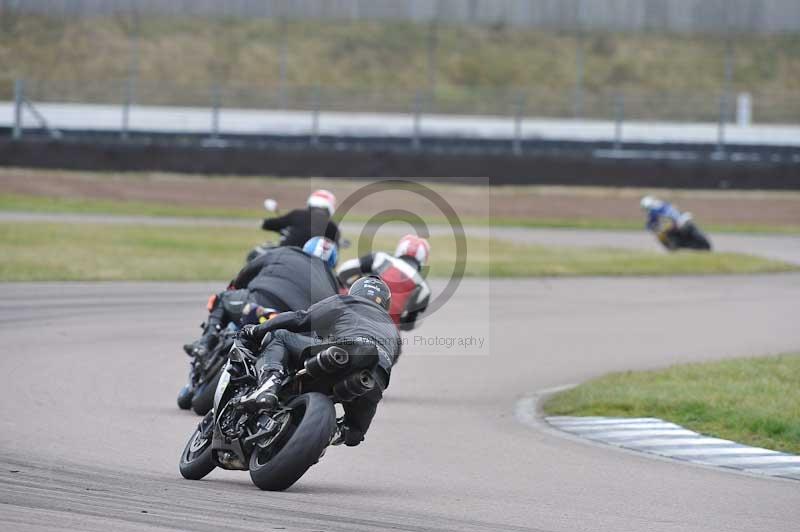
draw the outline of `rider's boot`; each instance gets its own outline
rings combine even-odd
[[[261,409],[271,410],[278,406],[278,393],[281,389],[283,380],[285,377],[283,370],[263,367],[259,376],[259,385],[255,390],[241,399],[240,404],[248,409],[263,410]]]
[[[184,344],[183,348],[187,355],[194,357],[202,358],[205,356],[215,347],[219,340],[218,331],[218,327],[214,324],[209,324],[205,329],[201,338],[190,344]]]

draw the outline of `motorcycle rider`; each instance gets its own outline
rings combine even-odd
[[[201,338],[182,347],[189,356],[203,358],[220,342],[220,333],[230,322],[256,323],[280,312],[307,308],[313,304],[339,292],[340,285],[333,272],[338,256],[336,244],[324,237],[314,237],[307,242],[303,249],[292,247],[282,247],[270,249],[262,256],[246,264],[229,286],[229,289],[211,297],[208,304],[209,314]],[[189,381],[180,392],[179,396],[185,398],[178,403],[186,405],[194,393],[191,373]]]
[[[333,193],[327,190],[320,189],[311,193],[307,200],[307,208],[293,210],[282,216],[264,219],[262,223],[262,229],[269,231],[282,232],[280,246],[302,246],[310,239],[315,236],[324,236],[336,243],[338,247],[340,236],[340,232],[335,222],[331,220],[335,210],[336,199]]]
[[[670,203],[658,199],[652,196],[648,195],[642,198],[640,202],[641,209],[646,212],[647,216],[646,228],[655,233],[659,233],[663,228],[664,222],[671,224],[680,231],[692,217],[690,213],[682,213]]]
[[[305,348],[320,345],[320,339],[339,342],[369,342],[377,348],[378,364],[372,369],[377,384],[370,392],[344,404],[345,415],[340,424],[340,436],[334,443],[344,443],[348,446],[356,446],[363,440],[382,397],[382,393],[388,386],[392,367],[399,349],[400,340],[398,331],[388,314],[392,296],[388,286],[379,277],[369,276],[357,280],[350,289],[348,295],[335,295],[313,305],[306,310],[281,313],[261,325],[245,327],[240,334],[242,341],[256,353],[260,345],[261,352],[257,365],[259,376],[259,387],[240,401],[243,406],[255,409],[269,409],[277,407],[277,397],[288,366],[300,366],[300,356]],[[302,334],[314,332],[318,338]]]
[[[417,318],[426,309],[430,299],[431,290],[420,272],[427,263],[430,251],[428,240],[411,234],[402,237],[398,243],[394,256],[384,252],[372,253],[346,261],[339,268],[337,274],[341,283],[345,286],[349,286],[364,275],[374,275],[379,277],[390,287],[392,298],[389,313],[394,322],[401,331],[410,331],[415,327]]]
[[[218,334],[229,322],[241,319],[247,310],[258,311],[258,307],[279,312],[306,308],[338,292],[340,286],[332,270],[338,260],[338,249],[334,242],[324,237],[313,237],[301,248],[287,246],[270,249],[263,255],[245,265],[225,291],[212,297],[209,301],[209,315],[202,337],[191,344],[186,344],[183,349],[191,356],[205,356],[216,344],[219,338]]]

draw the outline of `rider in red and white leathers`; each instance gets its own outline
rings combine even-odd
[[[430,299],[430,288],[420,273],[422,267],[426,265],[431,247],[426,239],[412,235],[405,235],[399,242],[394,256],[384,252],[377,252],[344,262],[338,270],[337,275],[344,286],[349,287],[358,279],[365,275],[377,275],[389,286],[392,296],[389,314],[399,330],[410,331],[415,327],[417,318],[426,309]]]

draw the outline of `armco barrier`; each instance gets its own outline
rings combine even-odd
[[[71,136],[55,139],[40,135],[28,135],[20,140],[14,140],[0,132],[0,166],[10,166],[109,171],[160,171],[241,175],[312,176],[346,178],[382,178],[409,177],[468,183],[489,178],[493,184],[538,184],[700,188],[769,189],[800,189],[800,150],[793,148],[742,147],[724,154],[715,153],[712,146],[626,146],[626,150],[614,150],[612,145],[600,143],[538,143],[524,146],[516,153],[506,144],[448,139],[425,141],[422,149],[413,149],[400,139],[316,139],[316,145],[306,138],[246,140],[228,139],[201,142],[191,138],[145,137],[123,142],[99,135]]]

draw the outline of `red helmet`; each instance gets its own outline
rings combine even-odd
[[[415,235],[410,234],[401,238],[395,252],[395,256],[399,258],[405,257],[409,257],[417,261],[420,267],[425,266],[427,263],[430,250],[430,246],[427,240]]]
[[[307,201],[307,206],[310,207],[322,208],[327,209],[330,216],[334,215],[336,199],[334,194],[328,190],[320,189],[311,193]]]

